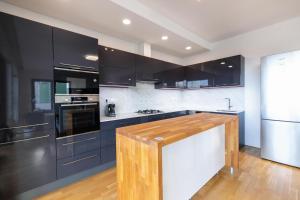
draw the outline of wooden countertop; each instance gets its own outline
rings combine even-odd
[[[195,114],[179,117],[152,122],[145,123],[137,125],[130,126],[119,128],[117,129],[117,133],[130,138],[144,143],[151,144],[157,144],[160,146],[164,146],[175,142],[181,140],[185,138],[209,129],[226,123],[234,120],[238,119],[238,116],[226,115],[220,114],[204,113]]]
[[[239,151],[238,124],[238,116],[227,115],[207,113],[201,113],[190,115],[141,124],[126,127],[118,128],[116,138],[117,170],[118,194],[118,199],[123,200],[163,200],[162,159],[162,150],[164,146],[205,131],[220,125],[225,125],[225,166],[238,169],[239,165],[238,155]]]

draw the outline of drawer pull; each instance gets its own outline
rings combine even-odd
[[[70,165],[84,160],[91,159],[95,157],[97,157],[97,155],[92,155],[94,156],[90,156],[86,157],[73,161],[65,163],[62,165],[65,166]]]
[[[37,137],[30,138],[26,139],[17,140],[9,142],[0,143],[0,145],[12,144],[22,142],[31,141],[39,139],[47,138],[51,135],[48,134],[48,135]]]
[[[97,137],[92,137],[94,138],[91,138],[79,141],[71,142],[62,144],[62,146],[65,146],[79,143],[93,140],[96,140]]]

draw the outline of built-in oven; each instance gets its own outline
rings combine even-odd
[[[69,136],[86,133],[99,130],[100,126],[99,105],[98,96],[94,95],[95,96],[78,96],[80,97],[72,96],[56,96],[55,111],[56,120],[55,118],[57,138]]]
[[[66,66],[64,67],[55,67],[54,70],[55,92],[56,95],[78,95],[82,94],[86,95],[93,94],[99,94],[99,73],[98,71],[94,71],[88,68],[70,66]]]

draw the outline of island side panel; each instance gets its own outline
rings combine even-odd
[[[162,148],[157,144],[147,144],[133,139],[129,137],[119,134],[117,129],[116,147],[117,155],[117,171],[118,199],[121,200],[162,200],[162,152]]]
[[[236,169],[240,168],[239,167],[239,120],[237,116],[235,119],[228,121],[230,122],[225,123],[225,130],[226,144],[225,142],[226,155],[225,159],[226,167],[232,167]]]

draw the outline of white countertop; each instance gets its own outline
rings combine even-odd
[[[237,114],[243,112],[242,110],[231,111],[221,110],[223,109],[218,110],[200,109],[179,109],[175,110],[163,110],[163,112],[161,113],[149,114],[131,113],[122,113],[118,114],[114,117],[100,116],[100,122],[104,122],[118,120],[131,118],[142,117],[153,115],[165,114],[166,113],[177,112],[187,110],[196,111],[207,112],[224,113],[233,114]]]

